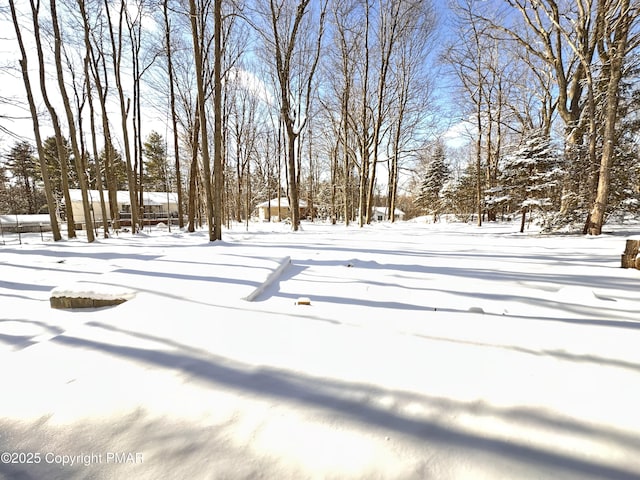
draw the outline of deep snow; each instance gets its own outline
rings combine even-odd
[[[224,232],[224,242],[207,243],[205,235],[156,230],[87,243],[80,240],[42,243],[39,234],[25,237],[23,246],[6,234],[0,250],[0,360],[4,369],[0,402],[0,452],[39,453],[40,463],[0,463],[0,478],[260,478],[277,479],[640,478],[640,329],[639,271],[619,269],[625,238],[640,231],[628,226],[599,237],[516,234],[517,226],[406,223],[359,228],[305,223],[302,232],[290,233],[286,225],[254,224]],[[107,293],[114,288],[136,291],[135,297],[118,307],[60,312],[49,307],[49,292],[57,287]],[[309,297],[311,306],[295,305],[300,297]]]

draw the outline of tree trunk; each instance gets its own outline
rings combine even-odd
[[[127,123],[127,119],[129,111],[129,102],[125,102],[125,95],[123,87],[120,69],[121,63],[122,47],[121,43],[122,39],[122,24],[126,3],[121,4],[119,15],[119,42],[117,46],[110,14],[106,15],[109,25],[109,31],[111,42],[115,81],[118,93],[121,118],[121,127],[123,135],[123,146],[125,155],[130,204],[131,204],[131,218],[132,234],[135,234],[140,225],[138,202],[136,194],[136,184],[133,171],[129,136]],[[104,0],[104,5],[106,13],[110,11],[108,0]]]
[[[43,49],[40,34],[39,7],[30,0],[34,29],[34,34],[38,54],[40,87],[44,102],[51,117],[52,124],[54,131],[56,142],[56,148],[60,165],[61,175],[61,183],[65,206],[65,212],[67,223],[67,232],[68,238],[76,238],[75,223],[71,199],[69,191],[68,178],[67,151],[64,145],[59,118],[55,109],[51,103],[47,92]]]
[[[61,55],[62,39],[60,33],[55,0],[50,0],[51,12],[51,18],[54,34],[54,52],[58,83],[60,92],[67,117],[69,132],[81,192],[85,225],[86,226],[87,240],[90,243],[95,241],[91,205],[89,200],[86,173],[82,155],[78,146],[77,134],[75,126],[75,119],[72,111],[63,76]]]
[[[638,256],[640,249],[640,240],[626,240],[625,250],[621,257],[621,268],[636,268],[636,260]]]
[[[88,51],[85,60],[85,77],[90,116],[90,124],[92,145],[95,165],[95,173],[97,188],[99,193],[101,213],[103,226],[103,232],[104,238],[109,238],[109,233],[108,216],[104,196],[103,186],[99,163],[99,157],[97,143],[97,137],[95,125],[95,115],[92,98],[91,85],[89,70],[89,55]],[[88,37],[86,35],[85,40],[87,48],[89,48]]]
[[[88,48],[91,59],[92,74],[101,110],[101,115],[104,143],[104,159],[105,179],[108,192],[109,211],[113,229],[120,229],[119,210],[117,199],[117,188],[114,169],[112,159],[113,149],[111,140],[110,125],[106,106],[107,102],[106,98],[107,94],[108,86],[104,56],[102,53],[96,58],[93,45]],[[85,7],[85,0],[80,0],[78,2],[83,18],[83,22],[86,38],[90,30],[89,22]],[[98,58],[102,59],[102,63],[105,79],[104,87],[100,75],[100,69],[101,63]]]
[[[55,200],[53,196],[52,188],[45,157],[44,150],[41,138],[38,115],[28,74],[28,66],[26,53],[16,13],[14,1],[9,0],[9,4],[13,23],[21,54],[20,65],[31,115],[33,124],[34,133],[45,190],[45,194],[47,199],[48,210],[53,236],[55,241],[62,240],[56,215]]]
[[[191,134],[191,143],[192,153],[189,178],[188,201],[188,226],[187,230],[191,233],[195,232],[196,203],[197,193],[198,161],[199,143],[198,141],[200,133],[200,118],[198,112],[198,104],[196,104],[196,114],[195,116]]]
[[[221,63],[223,53],[222,50],[222,0],[214,0],[214,163],[213,167],[214,181],[213,216],[214,223],[213,236],[213,240],[222,240],[223,209],[223,174],[224,176],[222,157],[223,153],[222,148],[222,73]]]
[[[165,27],[165,35],[167,60],[168,78],[170,93],[170,103],[173,138],[176,179],[176,185],[178,208],[178,225],[180,229],[184,228],[183,194],[182,183],[181,168],[179,154],[179,141],[177,125],[176,99],[174,82],[173,59],[173,55],[171,46],[170,27],[168,12],[168,0],[163,0],[163,8]]]
[[[206,198],[206,211],[209,236],[209,241],[215,241],[216,237],[214,231],[214,204],[212,196],[211,174],[208,132],[206,114],[206,97],[204,81],[204,60],[202,46],[203,38],[200,36],[204,34],[197,24],[198,18],[204,18],[204,12],[198,12],[195,4],[195,0],[189,0],[191,25],[198,96],[198,113],[200,124],[201,140],[200,144],[202,155],[203,170],[205,194]]]
[[[596,197],[591,211],[589,233],[596,236],[601,234],[608,202],[610,182],[610,171],[615,159],[616,135],[616,124],[619,102],[619,91],[626,52],[630,26],[633,18],[629,10],[630,0],[622,0],[619,7],[620,17],[615,19],[615,31],[613,43],[606,54],[610,61],[608,81],[606,95],[603,144]],[[614,21],[608,18],[612,12],[606,11],[607,21]],[[600,52],[603,57],[605,52]]]

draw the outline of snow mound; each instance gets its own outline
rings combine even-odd
[[[252,292],[248,295],[243,298],[245,300],[250,302],[254,300],[266,290],[284,271],[291,263],[291,258],[287,256],[276,260],[278,265],[275,270],[271,272],[263,282]]]

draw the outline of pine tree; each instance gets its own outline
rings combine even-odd
[[[445,184],[443,188],[443,200],[448,209],[460,219],[466,222],[472,220],[477,210],[477,177],[478,171],[474,162],[469,162],[459,178],[450,181]]]
[[[111,160],[115,183],[116,190],[128,190],[128,178],[126,168],[126,163],[122,156],[122,153],[112,148],[111,155]],[[100,152],[99,164],[104,165],[106,154],[105,149]],[[106,172],[103,169],[103,185],[107,184]]]
[[[423,180],[420,186],[419,193],[415,201],[416,205],[424,210],[429,214],[432,214],[435,222],[437,221],[438,215],[442,210],[443,204],[443,188],[449,176],[449,170],[446,164],[444,146],[439,142],[435,147],[433,155],[426,167]]]
[[[55,137],[49,137],[43,142],[43,146],[46,164],[51,181],[52,190],[57,199],[62,198],[62,171],[58,154]],[[66,155],[63,161],[65,161],[67,166],[68,180],[69,188],[79,188],[79,182],[77,176],[77,172],[72,162],[72,158],[71,148],[67,140],[63,139],[63,144]],[[41,178],[40,168],[38,166],[38,176]]]
[[[0,213],[7,213],[11,211],[10,204],[10,199],[11,187],[9,183],[8,172],[6,167],[4,163],[0,163]]]
[[[12,195],[11,202],[13,206],[14,213],[20,213],[35,214],[38,210],[36,190],[37,171],[34,147],[26,141],[22,141],[15,144],[6,157],[6,167],[15,180],[15,187],[18,195]]]
[[[519,209],[522,215],[521,220],[520,232],[524,231],[526,220],[526,214],[534,208],[546,209],[554,205],[558,199],[558,189],[562,172],[560,165],[560,158],[553,146],[549,136],[540,131],[536,130],[526,135],[520,147],[502,159],[502,187],[514,209]]]
[[[143,153],[146,159],[145,168],[145,189],[153,191],[164,191],[168,189],[170,179],[168,169],[166,146],[164,138],[157,131],[151,131],[143,145],[144,149]]]

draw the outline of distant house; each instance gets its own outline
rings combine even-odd
[[[372,217],[371,217],[373,221],[383,221],[389,219],[389,209],[386,207],[373,207],[372,210]],[[405,216],[404,212],[397,208],[395,208],[394,211],[395,216],[395,220],[399,221],[403,221]]]
[[[177,193],[168,192],[151,192],[143,191],[144,211],[144,217],[145,221],[155,221],[166,220],[170,217],[177,217],[178,213],[178,206]],[[117,191],[116,195],[119,213],[124,225],[131,217],[131,204],[129,191]],[[70,194],[74,219],[77,224],[85,223],[81,191],[80,189],[70,189]],[[94,222],[102,222],[102,212],[100,202],[99,190],[89,190],[88,193]],[[107,208],[107,216],[110,221],[108,193],[105,189],[104,197]]]
[[[261,203],[256,206],[258,214],[259,220],[282,219],[290,218],[290,212],[289,201],[287,197],[281,197],[280,199],[276,198]],[[311,212],[306,201],[302,199],[299,199],[299,204],[300,218],[305,218],[311,214]]]

